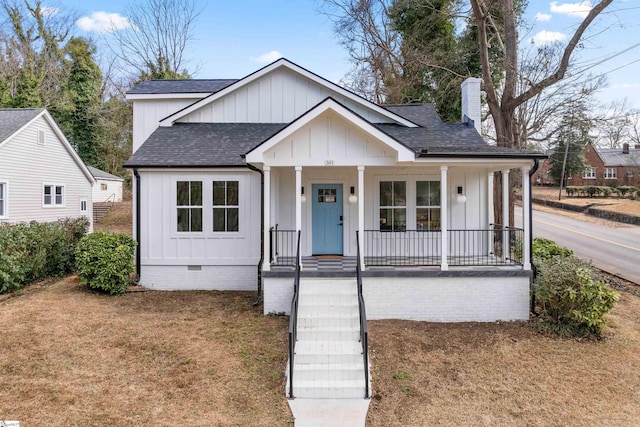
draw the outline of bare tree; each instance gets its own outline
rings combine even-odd
[[[130,27],[112,33],[115,42],[111,46],[112,50],[120,61],[136,71],[141,78],[188,78],[190,74],[187,69],[186,51],[189,43],[193,38],[194,23],[202,10],[198,8],[196,0],[140,0],[127,7],[125,14],[130,23]]]
[[[594,118],[597,123],[598,145],[607,148],[619,148],[621,144],[630,140],[634,131],[632,128],[632,111],[630,103],[626,97],[622,99],[615,100],[606,105],[600,114]]]

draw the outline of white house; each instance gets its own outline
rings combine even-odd
[[[294,396],[331,397],[363,396],[362,378],[357,374],[359,389],[316,390],[305,381],[308,365],[298,366],[317,350],[310,332],[319,318],[333,312],[320,328],[320,339],[356,339],[348,362],[363,365],[364,306],[369,319],[393,318],[435,321],[483,321],[528,319],[531,271],[530,250],[530,187],[524,186],[524,221],[519,228],[504,227],[509,213],[493,219],[493,173],[507,175],[515,169],[527,183],[541,153],[489,146],[478,133],[480,121],[480,79],[468,79],[463,85],[463,123],[444,124],[431,105],[377,105],[287,60],[283,58],[239,80],[146,81],[129,91],[126,98],[133,103],[133,154],[125,166],[134,171],[134,234],[139,243],[136,263],[140,285],[158,289],[258,290],[266,312],[291,313],[293,343],[287,393]],[[505,201],[510,191],[507,183],[502,190]],[[298,261],[301,265],[300,280],[296,279]]]
[[[88,166],[89,169],[96,181],[92,192],[93,196],[93,200],[95,203],[104,202],[122,202],[123,178],[101,170],[91,166]]]
[[[92,225],[92,187],[95,181],[92,175],[65,137],[49,113],[44,109],[0,109],[0,222],[4,222],[53,221],[61,218],[86,216]]]

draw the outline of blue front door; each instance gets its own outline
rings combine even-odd
[[[342,184],[312,184],[312,243],[313,255],[343,255],[343,209]]]

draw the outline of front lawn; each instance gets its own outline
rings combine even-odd
[[[284,370],[287,357],[287,317],[263,317],[261,310],[251,308],[256,293],[226,292],[177,292],[141,291],[136,288],[122,296],[113,297],[90,291],[72,276],[55,283],[28,287],[19,295],[0,298],[0,336],[2,344],[0,363],[0,420],[20,420],[22,426],[61,425],[103,426],[110,425],[291,426],[291,417],[284,395]],[[640,425],[640,298],[625,292],[609,316],[610,322],[601,341],[562,340],[539,335],[525,323],[487,323],[439,324],[404,321],[370,321],[369,326],[374,395],[368,416],[367,426],[484,425],[491,426],[548,425]]]

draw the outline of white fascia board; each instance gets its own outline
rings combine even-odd
[[[284,58],[282,58],[243,78],[221,90],[167,117],[160,121],[160,126],[170,126],[178,120],[195,111],[219,99],[236,90],[245,86],[282,66],[298,74],[303,76],[328,89],[337,92],[341,95],[365,107],[373,110],[380,114],[385,116],[398,123],[408,127],[418,127],[418,125],[359,96],[295,64]]]
[[[141,100],[151,100],[174,99],[201,99],[211,95],[211,92],[205,92],[203,93],[179,93],[157,94],[130,94],[126,95],[126,99],[130,101]]]
[[[328,98],[322,102],[286,127],[261,144],[250,151],[246,156],[247,163],[264,163],[263,154],[268,150],[284,140],[295,132],[311,122],[323,113],[327,111],[332,111],[391,148],[397,152],[397,162],[415,161],[415,152],[400,143],[339,103],[331,98]]]
[[[71,145],[61,130],[47,110],[43,110],[43,114],[45,118],[50,125],[61,142],[78,166],[83,172],[92,186],[95,185],[96,181],[94,177],[91,173],[88,168]]]
[[[477,166],[491,168],[495,168],[495,170],[502,170],[506,168],[518,168],[533,165],[534,159],[495,158],[475,158],[453,157],[435,157],[433,158],[419,158],[415,159],[415,165],[425,164],[432,165],[465,166]]]

